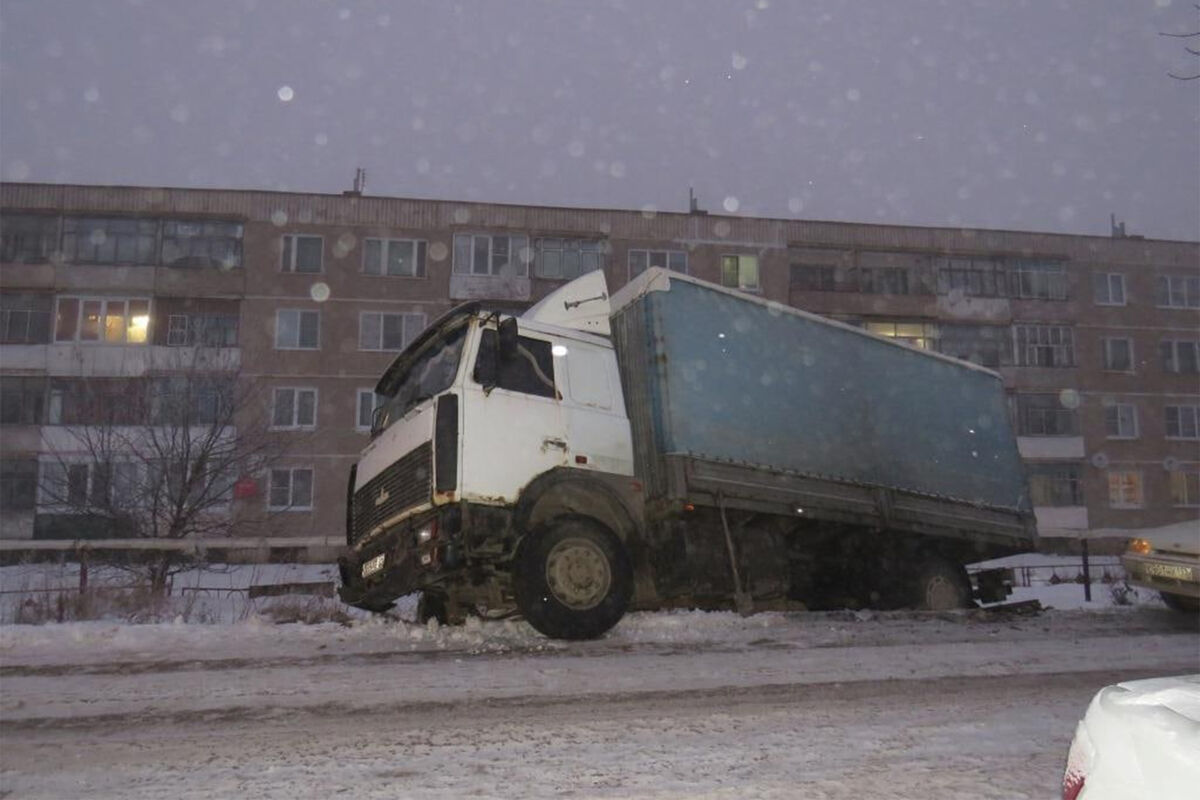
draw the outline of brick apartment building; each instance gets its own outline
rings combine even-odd
[[[613,291],[647,266],[665,266],[996,369],[1004,378],[1043,536],[1108,536],[1200,517],[1200,243],[1026,232],[871,225],[679,213],[540,207],[362,196],[243,191],[0,183],[0,539],[112,536],[113,532],[71,525],[72,512],[45,496],[47,473],[81,498],[112,490],[112,480],[78,457],[66,471],[49,456],[66,426],[92,423],[76,400],[82,391],[105,385],[104,396],[121,405],[179,369],[181,354],[209,353],[239,381],[262,387],[242,419],[261,419],[286,449],[265,474],[244,476],[230,493],[229,513],[262,521],[270,536],[311,546],[343,542],[347,471],[367,439],[375,381],[392,357],[427,323],[467,298],[527,305],[581,272],[602,268]]]

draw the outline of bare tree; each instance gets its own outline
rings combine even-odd
[[[1159,36],[1190,40],[1200,43],[1200,30],[1194,30],[1194,31],[1182,33],[1172,33],[1160,32]],[[1200,79],[1200,69],[1193,68],[1186,74],[1176,74],[1173,70],[1167,74],[1176,80],[1189,81]],[[1200,58],[1200,50],[1185,43],[1184,49],[1186,53],[1195,58]],[[1197,4],[1193,7],[1200,13],[1200,4]]]
[[[260,388],[229,363],[229,350],[185,348],[176,356],[181,362],[140,378],[61,381],[51,386],[49,404],[58,425],[48,428],[49,460],[42,462],[41,507],[60,513],[63,524],[84,526],[107,538],[158,540],[157,545],[115,565],[137,572],[155,591],[164,591],[172,574],[196,566],[199,557],[191,548],[163,546],[167,542],[224,537],[263,521],[262,515],[237,515],[233,496],[240,482],[255,481],[284,453],[280,438],[270,435],[266,407]]]

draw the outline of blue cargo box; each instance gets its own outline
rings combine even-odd
[[[669,490],[663,475],[663,457],[684,455],[710,462],[726,462],[828,480],[943,498],[964,504],[1031,515],[1031,503],[999,376],[990,370],[887,340],[856,328],[657,268],[641,275],[613,297],[613,335],[621,365],[638,471],[652,496]]]

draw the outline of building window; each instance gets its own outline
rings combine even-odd
[[[57,249],[59,219],[55,216],[41,215],[9,214],[5,213],[0,228],[0,261],[7,263],[42,263],[48,261]]]
[[[90,468],[89,463],[65,463],[57,461],[47,461],[41,463],[41,479],[39,487],[40,499],[38,505],[52,507],[64,507],[83,508],[87,506],[89,494]]]
[[[399,351],[409,344],[426,325],[426,318],[424,313],[402,313],[362,312],[359,317],[360,321],[359,346],[360,350],[378,351]]]
[[[722,285],[743,290],[756,291],[760,288],[759,265],[757,256],[745,255],[724,255],[722,259]]]
[[[320,316],[318,311],[304,310],[276,310],[275,349],[319,349]]]
[[[162,264],[175,267],[213,267],[227,270],[242,266],[243,225],[237,222],[165,220],[163,224],[162,253]]]
[[[143,344],[147,342],[149,323],[150,301],[146,299],[59,297],[57,304],[55,330],[55,342],[90,342],[114,344]]]
[[[426,277],[425,257],[427,244],[423,241],[400,239],[368,238],[364,241],[363,270],[365,274],[372,275],[410,277]]]
[[[272,419],[272,428],[281,429],[311,429],[316,427],[317,401],[317,390],[313,388],[299,388],[287,387],[274,389],[273,394]]]
[[[1010,350],[1011,340],[1006,327],[965,324],[941,324],[939,327],[938,352],[984,366],[997,367],[1011,362]]]
[[[1129,470],[1111,470],[1107,476],[1110,508],[1141,508],[1144,503],[1142,472]]]
[[[1127,338],[1102,338],[1101,342],[1103,351],[1103,369],[1108,371],[1129,372],[1134,372],[1133,349],[1132,340]]]
[[[900,341],[908,345],[928,350],[935,350],[938,337],[938,325],[931,323],[879,321],[868,321],[864,323],[864,328],[871,333]]]
[[[634,249],[628,251],[628,267],[630,280],[651,267],[660,267],[686,274],[688,270],[688,261],[686,251],[674,250],[654,250]]]
[[[860,291],[864,293],[875,294],[906,295],[910,293],[909,286],[909,274],[907,269],[896,267],[872,267],[868,268],[860,268],[859,273],[860,280],[859,285]]]
[[[1067,277],[1063,263],[1056,262],[1019,260],[1011,263],[1011,296],[1015,298],[1031,299],[1062,300],[1067,299]]]
[[[606,246],[602,241],[559,238],[536,238],[534,242],[535,277],[549,279],[573,279],[583,274],[604,268]]]
[[[1193,507],[1200,506],[1200,471],[1193,469],[1179,469],[1169,472],[1169,481],[1171,501],[1172,505],[1178,507]]]
[[[1084,504],[1082,494],[1079,465],[1070,463],[1031,463],[1027,467],[1032,502],[1035,507],[1049,507],[1080,506]]]
[[[360,430],[369,430],[372,426],[373,417],[375,410],[383,406],[387,400],[386,396],[377,394],[370,388],[360,388],[357,392],[356,415],[356,428]]]
[[[1122,306],[1126,304],[1125,283],[1125,276],[1120,273],[1093,273],[1093,286],[1094,302],[1098,305],[1109,305]]]
[[[1016,420],[1017,434],[1023,436],[1077,436],[1079,432],[1077,410],[1063,407],[1059,394],[1020,394],[1015,396]]]
[[[519,235],[455,234],[453,273],[458,274],[485,276],[512,276],[527,277],[530,257],[527,236]]]
[[[313,506],[313,469],[308,467],[297,467],[295,468],[274,468],[270,470],[268,498],[268,508],[275,511],[290,510],[311,510]]]
[[[47,381],[41,377],[4,376],[0,381],[0,424],[9,425],[35,425],[42,424]]]
[[[159,378],[153,379],[150,386],[149,417],[155,425],[172,425],[182,427],[205,425],[223,427],[231,423],[235,400],[236,386],[235,381],[227,377],[208,377],[196,375]]]
[[[1177,374],[1197,374],[1200,370],[1200,342],[1180,340],[1165,340],[1160,343],[1160,354],[1164,371]]]
[[[792,264],[790,268],[790,288],[802,291],[837,291],[836,277],[837,273],[836,267],[829,265],[802,265]]]
[[[0,297],[0,343],[9,344],[43,344],[50,342],[50,319],[54,301],[53,295],[45,293],[2,293]]]
[[[964,296],[977,297],[1001,297],[1005,295],[1005,273],[1002,263],[992,259],[947,258],[934,259],[934,265],[937,271],[938,287],[938,294],[948,294],[953,291],[960,291]]]
[[[282,272],[307,273],[320,273],[323,269],[323,237],[311,235],[287,234],[282,237],[282,253],[281,268]]]
[[[171,314],[168,318],[167,346],[189,346],[232,347],[237,346],[238,320],[237,315],[219,314]]]
[[[1025,325],[1014,325],[1014,352],[1016,364],[1020,366],[1051,367],[1067,367],[1074,366],[1073,330],[1069,326],[1055,325]]]
[[[1158,306],[1170,308],[1200,308],[1200,276],[1174,275],[1160,275],[1157,279],[1156,301]]]
[[[1138,437],[1138,422],[1136,405],[1124,403],[1112,403],[1104,407],[1105,417],[1106,437],[1112,439],[1134,439]]]
[[[127,218],[100,218],[68,217],[64,219],[63,245],[64,257],[69,262],[87,264],[130,264],[145,265],[154,264],[158,221]]]
[[[1165,430],[1167,438],[1193,440],[1200,439],[1200,405],[1166,405],[1165,410]]]
[[[37,505],[38,461],[31,459],[0,459],[0,512],[32,511]]]

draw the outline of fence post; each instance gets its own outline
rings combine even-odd
[[[85,546],[79,550],[79,592],[81,596],[86,592],[88,583],[88,555],[89,549]]]
[[[1081,541],[1082,553],[1082,562],[1084,582],[1085,602],[1092,602],[1091,584],[1089,562],[1089,547],[1088,540],[1085,534]]]

